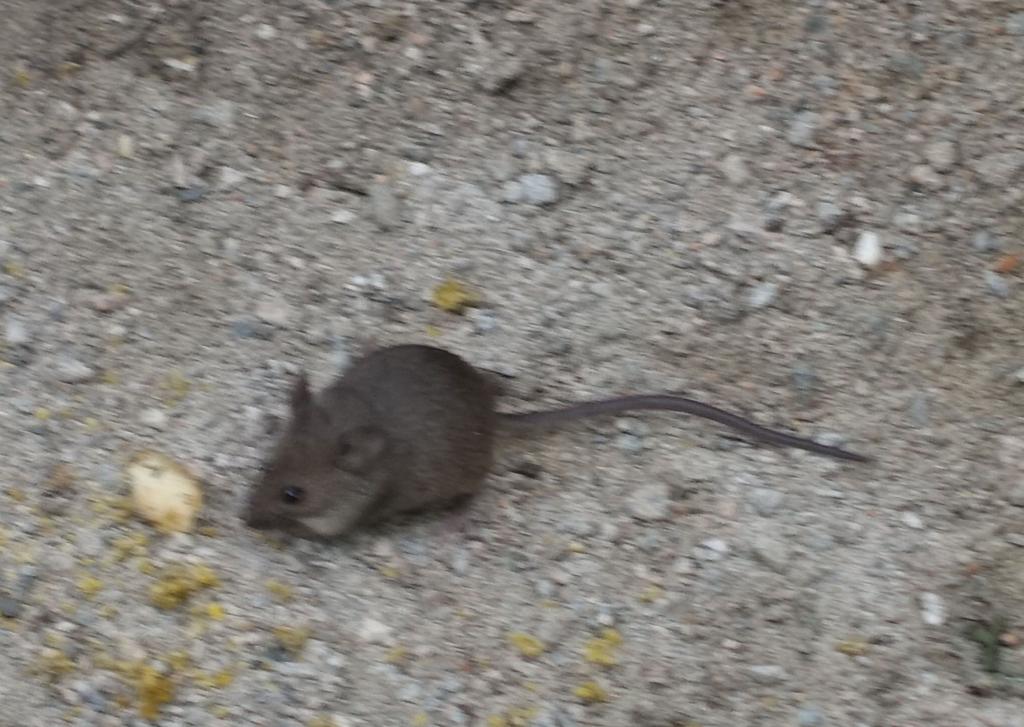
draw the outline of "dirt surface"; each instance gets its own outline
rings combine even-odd
[[[1024,10],[1016,1],[814,2],[589,0],[584,2],[6,1],[0,37],[0,644],[0,725],[140,725],[150,707],[161,725],[735,726],[1024,726],[1024,294],[1017,255],[1024,251]],[[237,513],[295,371],[308,367],[319,386],[369,345],[433,341],[507,377],[509,410],[627,391],[678,390],[804,435],[824,437],[879,458],[868,467],[753,446],[704,421],[663,414],[592,423],[504,445],[487,493],[473,502],[463,531],[445,514],[396,522],[335,545],[264,537],[243,528]],[[165,452],[204,480],[200,529],[167,537],[122,510],[125,462],[141,448]],[[480,294],[484,304],[460,317],[431,304],[432,289],[451,277]]]

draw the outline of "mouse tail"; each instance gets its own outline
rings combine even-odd
[[[699,401],[676,395],[633,395],[585,402],[557,409],[520,413],[499,413],[500,421],[511,429],[521,431],[558,425],[585,418],[644,410],[670,411],[689,414],[714,421],[765,443],[799,449],[844,460],[863,462],[870,461],[870,457],[762,426],[740,416]]]

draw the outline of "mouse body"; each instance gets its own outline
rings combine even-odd
[[[739,416],[695,400],[670,394],[632,395],[581,403],[552,410],[514,414],[496,412],[496,388],[477,370],[454,353],[432,346],[407,344],[381,348],[356,361],[342,376],[318,394],[313,393],[305,376],[299,376],[292,389],[289,421],[250,492],[243,519],[252,528],[285,530],[304,537],[332,538],[398,514],[442,507],[471,496],[480,490],[493,462],[497,430],[531,430],[589,417],[638,410],[664,410],[688,413],[721,423],[765,443],[804,449],[819,454],[854,461],[868,461],[865,456],[767,428]]]
[[[463,359],[441,349],[415,345],[401,345],[378,350],[355,362],[342,377],[315,396],[305,376],[300,376],[292,390],[289,422],[251,492],[245,519],[250,526],[261,529],[280,528],[303,536],[332,537],[395,514],[448,504],[476,493],[492,466],[496,420],[494,387]]]

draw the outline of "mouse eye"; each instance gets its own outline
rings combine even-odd
[[[282,492],[282,497],[283,501],[289,504],[296,504],[302,501],[305,496],[305,492],[302,488],[293,486],[285,488]]]

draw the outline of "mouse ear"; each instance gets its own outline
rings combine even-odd
[[[383,431],[376,427],[370,426],[361,426],[343,433],[339,437],[336,443],[336,463],[339,468],[349,472],[358,473],[367,471],[381,457],[387,446],[387,440]]]
[[[293,414],[297,416],[304,414],[309,410],[312,403],[312,396],[308,378],[305,371],[300,371],[292,387],[290,402]]]

